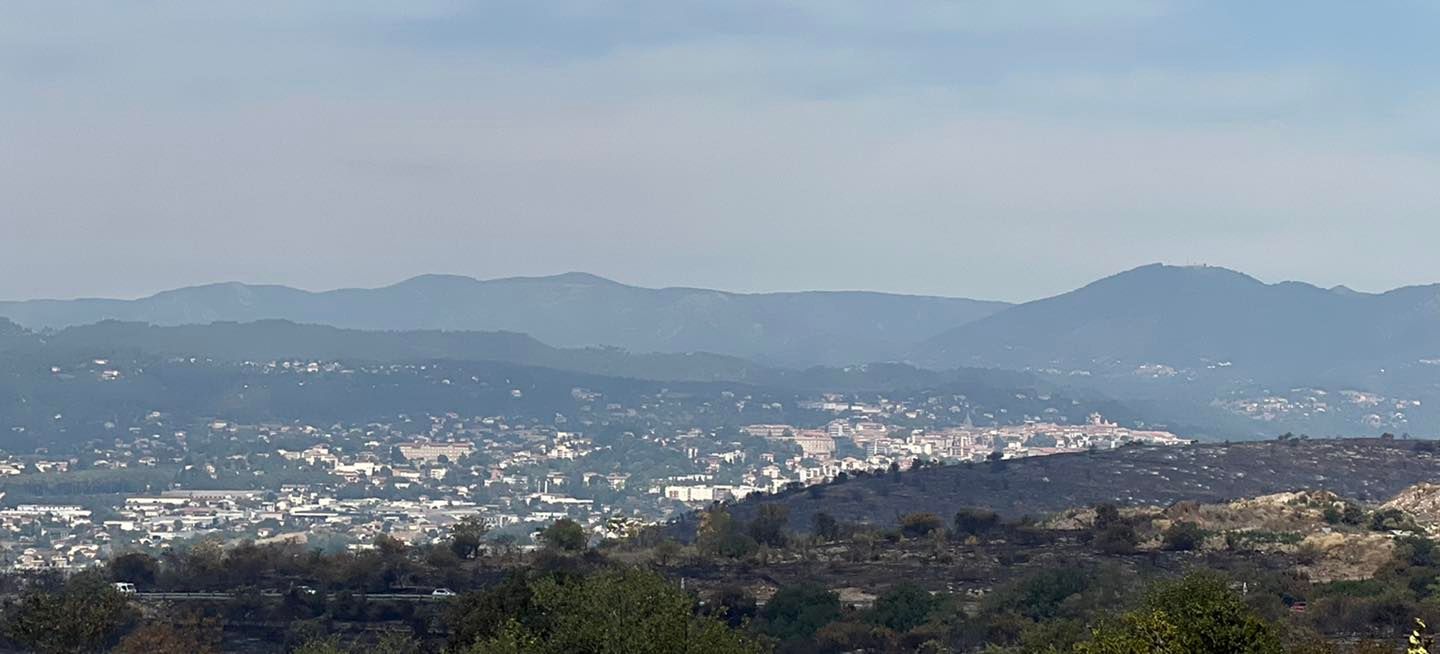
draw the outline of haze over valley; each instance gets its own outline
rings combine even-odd
[[[46,2],[0,4],[0,654],[1440,654],[1440,258],[1439,3],[1143,0],[750,0]]]
[[[483,281],[459,276],[420,276],[390,287],[319,292],[232,283],[177,289],[134,300],[29,300],[0,303],[0,314],[51,348],[109,345],[174,356],[195,355],[238,361],[284,357],[345,360],[456,359],[498,361],[646,379],[765,382],[803,378],[802,370],[885,363],[906,374],[871,385],[875,389],[924,387],[936,372],[958,368],[1019,371],[1055,386],[1082,388],[1127,405],[1154,424],[1178,426],[1198,438],[1249,438],[1280,431],[1358,435],[1382,432],[1429,434],[1437,422],[1429,407],[1440,405],[1440,286],[1409,287],[1375,295],[1296,282],[1269,284],[1225,268],[1155,264],[1116,274],[1059,296],[1016,304],[935,297],[853,292],[736,293],[690,288],[643,289],[583,273]]]

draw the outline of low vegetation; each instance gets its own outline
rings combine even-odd
[[[540,535],[545,548],[524,554],[493,540],[474,522],[459,522],[447,543],[414,548],[382,536],[364,551],[324,554],[291,544],[222,546],[204,542],[159,553],[124,552],[105,568],[64,579],[41,577],[8,580],[13,595],[0,614],[0,633],[13,649],[42,652],[102,651],[203,654],[217,651],[534,653],[685,652],[942,652],[1123,654],[1149,652],[1361,653],[1399,651],[1418,619],[1440,621],[1440,550],[1403,510],[1365,507],[1324,493],[1296,493],[1214,505],[1184,503],[1153,509],[1099,505],[1042,521],[1006,520],[984,509],[962,508],[950,515],[903,513],[888,527],[817,518],[810,530],[795,529],[783,504],[762,506],[752,521],[741,520],[721,506],[705,511],[696,541],[682,544],[654,527],[591,549],[573,523],[558,522]],[[1348,539],[1372,548],[1375,566],[1331,578],[1316,576],[1341,549],[1323,538]],[[225,592],[159,604],[116,591],[111,582],[133,583],[140,591]],[[429,598],[429,589],[443,586],[459,592],[454,598]]]

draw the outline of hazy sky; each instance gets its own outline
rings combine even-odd
[[[1100,276],[1152,261],[1224,264],[1272,281],[1295,279],[1373,290],[1440,279],[1440,45],[1440,2],[1098,0],[787,0],[516,2],[247,0],[243,2],[18,0],[0,5],[0,298],[141,294],[168,287],[221,280],[285,283],[313,289],[384,284],[427,271],[488,277],[584,270],[643,285],[696,285],[738,290],[857,288],[1020,300],[1063,291]]]

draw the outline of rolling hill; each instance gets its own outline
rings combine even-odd
[[[45,332],[28,331],[0,317],[0,356],[36,361],[105,358],[130,355],[201,359],[224,363],[263,362],[282,360],[362,362],[366,363],[489,362],[572,373],[661,382],[728,382],[799,392],[870,392],[944,390],[1001,397],[1022,389],[1056,391],[1061,389],[1026,372],[961,368],[936,372],[901,363],[881,363],[836,367],[815,366],[803,369],[767,367],[742,358],[703,353],[632,353],[616,348],[556,348],[514,332],[408,331],[369,331],[269,320],[246,323],[220,322],[201,325],[159,326],[131,322],[109,321]],[[1080,398],[1123,415],[1125,410],[1102,396],[1087,392]]]
[[[244,322],[273,319],[367,330],[431,330],[522,332],[555,347],[612,346],[636,352],[688,353],[703,352],[750,358],[767,363],[792,366],[831,365],[894,359],[919,343],[947,329],[982,318],[1008,306],[1002,303],[950,298],[859,292],[811,292],[744,294],[692,288],[653,289],[630,286],[581,272],[554,276],[484,280],[458,276],[427,275],[382,288],[310,292],[287,287],[229,283],[178,289],[135,300],[82,299],[0,302],[0,315],[31,329],[62,328],[113,320],[172,326],[227,321]]]
[[[807,529],[815,513],[825,512],[842,521],[892,525],[905,513],[931,512],[948,517],[964,506],[990,509],[1008,517],[1035,516],[1106,502],[1124,506],[1167,506],[1179,501],[1219,502],[1286,491],[1327,490],[1346,498],[1375,503],[1385,502],[1412,485],[1432,480],[1440,473],[1440,457],[1423,443],[1366,439],[1277,442],[1215,443],[1170,447],[1129,447],[1088,454],[1064,454],[1008,460],[1003,465],[964,464],[933,467],[898,474],[876,474],[737,503],[731,513],[748,520],[760,504],[776,501],[789,507],[792,526]]]
[[[594,391],[613,402],[646,409],[637,420],[682,419],[708,425],[825,421],[832,416],[804,403],[824,393],[847,392],[906,397],[920,404],[933,397],[955,402],[958,395],[979,421],[1042,416],[1077,423],[1095,411],[1128,423],[1153,421],[1108,398],[1083,391],[1072,393],[1027,373],[992,370],[929,371],[898,363],[798,370],[765,367],[741,358],[694,354],[633,354],[613,348],[556,349],[523,335],[499,332],[375,332],[275,321],[162,327],[112,321],[48,332],[30,332],[0,318],[0,445],[27,451],[40,445],[84,441],[119,425],[142,423],[153,410],[198,421],[216,416],[255,421],[304,419],[324,422],[379,419],[397,414],[463,412],[467,415],[519,415],[550,421],[560,414],[579,416],[581,406],[595,401],[575,389]]]

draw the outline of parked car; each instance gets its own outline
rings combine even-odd
[[[455,592],[447,588],[437,588],[433,590],[432,595],[434,597],[452,597],[457,596]]]

